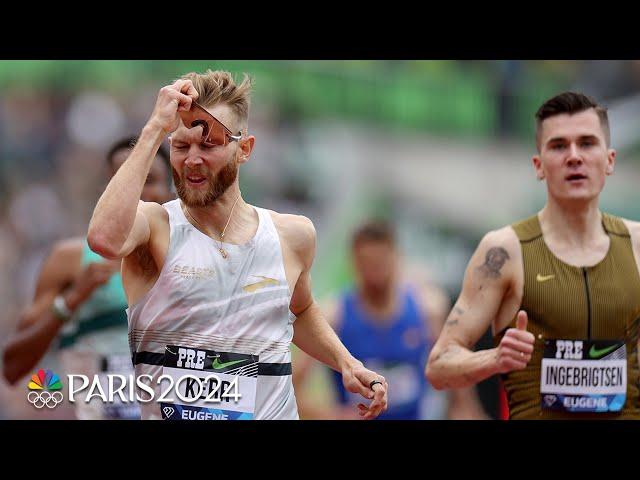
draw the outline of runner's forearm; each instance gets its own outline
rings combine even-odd
[[[438,350],[434,350],[430,356],[426,371],[426,375],[433,386],[437,389],[463,388],[474,385],[497,373],[496,354],[495,349],[482,350],[475,352],[456,344],[451,343]]]
[[[32,370],[47,352],[52,342],[58,335],[63,323],[52,311],[52,301],[43,298],[25,311],[19,323],[20,327],[8,340],[3,355],[3,373],[8,382],[13,384]],[[86,299],[86,293],[80,292],[76,288],[72,288],[63,295],[67,307],[72,314]]]
[[[88,242],[93,250],[108,257],[115,257],[121,249],[131,233],[134,223],[139,202],[146,179],[157,152],[166,134],[162,129],[148,125],[143,130],[129,157],[110,181],[95,207],[88,231]]]
[[[298,316],[294,324],[295,332],[293,342],[300,348],[309,355],[333,369],[340,372],[347,366],[360,362],[352,356],[323,317],[320,308],[314,301],[305,311]]]
[[[10,384],[13,384],[33,369],[46,353],[62,326],[62,321],[49,309],[40,314],[40,318],[35,322],[13,334],[6,345],[3,357],[3,370],[4,376]]]

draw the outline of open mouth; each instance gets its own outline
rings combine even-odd
[[[205,176],[195,175],[188,175],[186,178],[189,183],[194,185],[198,185],[202,184],[206,181],[206,177]]]
[[[575,181],[586,180],[588,177],[586,175],[580,174],[570,174],[572,175],[568,175],[566,178],[567,181]]]

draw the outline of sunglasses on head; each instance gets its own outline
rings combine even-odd
[[[226,146],[229,142],[241,140],[241,132],[237,135],[233,135],[231,131],[225,125],[212,115],[203,107],[194,101],[189,111],[180,111],[179,114],[185,127],[192,128],[201,125],[203,130],[202,139],[203,144],[209,146]]]

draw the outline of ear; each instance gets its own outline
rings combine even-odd
[[[238,152],[239,154],[238,163],[244,163],[248,161],[255,144],[255,137],[251,135],[241,139],[239,143],[239,148]]]
[[[542,167],[542,163],[539,155],[534,155],[532,158],[532,162],[535,170],[537,179],[541,181],[545,179],[544,172]]]
[[[608,150],[607,163],[606,169],[605,171],[606,175],[612,175],[614,171],[616,155],[617,153],[615,149],[610,149]]]

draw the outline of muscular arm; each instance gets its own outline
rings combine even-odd
[[[62,322],[52,313],[51,308],[54,298],[72,284],[80,268],[80,264],[82,245],[82,239],[75,239],[56,244],[45,262],[38,278],[34,300],[22,313],[15,332],[10,337],[5,348],[3,359],[3,373],[8,382],[13,384],[33,369],[46,352],[62,326]],[[64,295],[68,307],[72,311],[76,309],[82,300],[80,291],[72,287]]]
[[[145,214],[148,210],[144,202],[140,201],[140,196],[150,168],[164,135],[162,130],[145,127],[138,142],[125,162],[110,181],[95,207],[88,231],[88,242],[92,250],[104,257],[113,259],[125,257],[141,244],[148,242],[150,234],[149,222]]]
[[[430,355],[426,370],[427,377],[435,388],[464,388],[475,384],[497,373],[498,367],[495,348],[476,352],[470,350],[489,327],[498,314],[506,294],[512,286],[515,273],[515,258],[519,258],[516,251],[519,246],[505,230],[487,233],[470,260],[465,275],[461,293],[446,321],[442,332]]]
[[[153,113],[144,128],[132,152],[110,181],[95,207],[89,227],[88,242],[92,250],[106,258],[114,259],[126,257],[139,246],[149,242],[151,231],[149,213],[153,214],[153,207],[140,201],[142,191],[155,156],[165,136],[178,128],[180,121],[178,111],[188,111],[193,100],[197,99],[198,95],[190,80],[178,80],[172,85],[164,87],[160,90]],[[199,130],[193,134],[201,134]]]
[[[320,362],[341,373],[344,386],[348,391],[359,394],[372,401],[368,407],[363,404],[358,404],[359,414],[363,419],[373,419],[387,408],[387,394],[388,384],[383,377],[370,370],[366,369],[362,363],[351,355],[323,316],[320,308],[312,297],[310,271],[315,254],[316,235],[313,225],[309,220],[303,217],[289,217],[287,239],[288,249],[293,252],[293,257],[298,259],[300,271],[291,299],[290,310],[297,318],[294,324],[294,335],[293,342],[302,350]],[[375,380],[379,382],[371,389],[370,384]]]

